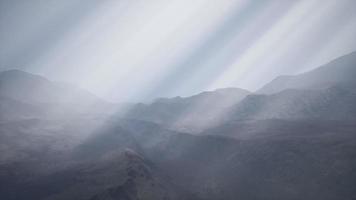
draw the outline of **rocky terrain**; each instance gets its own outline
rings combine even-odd
[[[311,71],[299,75],[277,78],[256,93],[236,88],[229,88],[201,93],[191,97],[161,98],[149,104],[132,104],[119,113],[116,106],[80,89],[70,89],[39,76],[19,71],[8,71],[0,73],[0,199],[13,200],[72,200],[219,200],[254,199],[273,200],[277,199],[294,200],[300,199],[313,200],[347,200],[356,198],[356,92],[355,88],[356,54],[352,53]]]

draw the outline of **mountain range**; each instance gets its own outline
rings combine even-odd
[[[233,120],[258,119],[326,119],[331,120],[333,119],[354,120],[356,115],[356,75],[356,52],[343,56],[325,65],[313,70],[299,75],[278,77],[255,93],[236,88],[221,89],[211,92],[206,92],[187,98],[158,99],[153,103],[148,105],[142,104],[138,105],[125,115],[126,117],[148,121],[160,124],[168,128],[185,132],[200,132],[226,122]]]
[[[189,97],[160,98],[149,104],[133,104],[125,108],[123,112],[116,112],[117,105],[107,102],[84,90],[61,83],[54,82],[40,76],[16,70],[0,72],[0,199],[15,200],[29,199],[44,200],[64,199],[69,200],[232,200],[240,199],[287,200],[305,199],[310,200],[347,200],[356,198],[356,134],[356,53],[351,53],[303,74],[278,77],[256,92],[252,92],[237,88],[228,88],[205,92]]]

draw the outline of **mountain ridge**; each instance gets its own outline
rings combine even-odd
[[[51,81],[43,76],[34,74],[20,70],[15,69],[13,70],[8,70],[0,72],[0,95],[9,97],[15,100],[22,101],[26,103],[36,103],[34,104],[43,103],[83,103],[84,101],[97,102],[103,102],[105,101],[91,93],[85,90],[75,86]]]
[[[274,79],[270,82],[265,85],[256,92],[262,94],[270,94],[279,92],[286,89],[324,89],[334,84],[345,82],[352,82],[356,87],[356,51],[355,51],[335,59],[310,71],[295,75],[285,75],[279,76]]]

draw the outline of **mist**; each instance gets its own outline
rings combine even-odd
[[[237,0],[154,0],[150,1],[138,0],[61,0],[0,0],[0,199],[9,200],[248,200],[345,200],[356,199],[356,33],[356,0],[307,0],[293,1],[273,0],[259,1]]]
[[[19,69],[48,77],[52,80],[72,83],[101,97],[115,102],[142,101],[146,102],[158,97],[190,96],[201,91],[227,87],[237,87],[255,91],[280,74],[291,75],[309,70],[356,49],[355,1],[270,1],[256,2],[241,0],[224,0],[218,2],[214,0],[182,1],[99,1],[21,1],[11,1],[1,0],[0,24],[0,69]]]

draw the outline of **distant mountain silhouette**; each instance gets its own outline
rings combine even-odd
[[[107,102],[85,90],[69,84],[51,81],[41,76],[18,70],[9,70],[7,71],[0,72],[0,110],[2,111],[0,114],[0,119],[31,118],[43,118],[54,117],[76,114],[105,113],[113,112],[115,105]]]
[[[104,101],[92,94],[82,89],[80,89],[74,86],[70,86],[67,84],[55,82],[50,81],[45,78],[41,76],[37,75],[18,70],[11,70],[7,71],[0,72],[0,96],[5,96],[13,99],[19,101],[26,103],[43,103],[47,104],[56,103],[74,103],[78,104],[87,103],[92,103]]]
[[[218,123],[217,118],[228,110],[231,106],[236,104],[246,97],[250,93],[249,91],[237,88],[226,88],[213,91],[205,92],[189,97],[163,98],[158,99],[151,104],[139,104],[135,106],[127,113],[125,117],[130,118],[144,120],[153,122],[182,131],[196,131],[213,126],[214,124]]]
[[[346,83],[350,84],[356,87],[356,51],[347,55],[342,56],[328,63],[311,71],[303,73],[298,75],[292,76],[280,76],[276,78],[271,82],[262,87],[257,93],[266,94],[270,94],[280,92],[286,89],[324,89],[329,87],[335,84]]]
[[[356,120],[356,88],[351,88],[347,86],[338,84],[325,89],[313,90],[287,89],[281,92],[269,95],[249,95],[239,103],[232,107],[226,117],[229,120],[264,119],[315,119],[338,120]]]
[[[178,131],[191,132],[199,132],[227,122],[233,120],[280,119],[325,119],[329,120],[334,119],[356,119],[356,73],[356,52],[334,59],[328,64],[309,72],[294,76],[283,76],[276,79],[268,84],[255,94],[249,92],[241,89],[232,88],[228,89],[222,89],[210,92],[206,92],[190,97],[162,98],[149,105],[144,104],[140,104],[135,107],[125,116],[129,118],[144,120],[160,124],[164,126]]]

